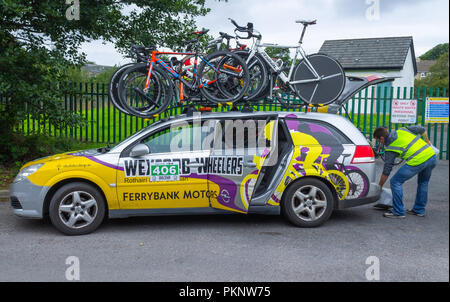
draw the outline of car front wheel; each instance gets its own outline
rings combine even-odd
[[[81,235],[90,233],[97,229],[103,221],[105,214],[105,202],[101,193],[94,187],[85,183],[70,183],[63,186],[56,191],[51,200],[49,210],[50,219],[55,228],[67,235]]]
[[[330,216],[333,210],[334,202],[334,197],[328,186],[318,179],[301,179],[289,186],[289,187],[283,197],[282,206],[282,212],[287,219],[294,225],[302,227],[315,227],[324,223]]]

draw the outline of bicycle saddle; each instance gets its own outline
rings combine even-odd
[[[311,21],[305,20],[297,20],[294,22],[299,23],[300,23],[306,26],[309,25],[315,25],[317,21],[318,20],[309,20]]]
[[[192,32],[191,34],[197,34],[195,35],[201,36],[209,32],[209,29],[204,29],[206,30]]]
[[[144,52],[156,50],[156,46],[152,45],[147,46],[135,45],[131,45],[131,49],[134,51],[139,52]]]
[[[235,37],[223,32],[219,32],[219,35],[225,39],[229,40],[230,39],[234,39]]]

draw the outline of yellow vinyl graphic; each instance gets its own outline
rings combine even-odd
[[[49,157],[27,163],[27,165],[42,163],[45,164],[39,169],[39,173],[35,173],[27,177],[34,185],[52,187],[62,181],[66,181],[71,179],[91,182],[99,187],[104,194],[108,203],[108,209],[119,209],[119,202],[118,202],[115,188],[110,185],[115,184],[116,178],[116,171],[119,167],[113,164],[108,163],[98,159],[93,155],[95,152],[81,151],[54,155]]]
[[[294,144],[294,153],[286,171],[282,178],[282,180],[266,204],[273,205],[279,205],[281,201],[282,195],[287,186],[293,181],[301,177],[308,176],[312,176],[324,178],[328,180],[333,185],[338,196],[341,200],[346,198],[349,192],[350,185],[346,175],[337,169],[328,169],[324,166],[330,156],[324,152],[325,147],[317,140],[314,133],[307,133],[299,130],[299,122],[295,120],[296,116],[292,115],[293,120],[286,122]],[[307,124],[310,128],[315,127],[317,132],[326,132],[319,125]]]

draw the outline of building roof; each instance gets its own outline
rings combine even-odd
[[[112,68],[114,67],[112,66],[98,65],[94,63],[88,63],[82,67],[82,69],[87,70],[90,76],[96,76],[96,75]]]
[[[417,70],[414,50],[413,39],[410,35],[405,37],[390,37],[374,38],[354,39],[332,40],[326,40],[323,44],[319,52],[327,54],[337,59],[342,65],[344,69],[403,69],[409,49],[411,49],[415,74]]]
[[[422,60],[418,59],[417,62],[417,69],[419,73],[424,72],[429,72],[430,67],[437,61],[433,60]]]

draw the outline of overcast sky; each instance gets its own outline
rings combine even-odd
[[[206,0],[207,7],[211,8],[211,12],[206,16],[197,18],[197,26],[210,29],[210,34],[216,37],[219,31],[233,34],[234,27],[227,18],[233,18],[239,24],[244,25],[248,22],[254,22],[254,28],[261,32],[263,36],[263,42],[293,45],[297,43],[300,36],[301,25],[294,23],[298,19],[317,19],[317,25],[309,27],[304,39],[304,48],[309,53],[317,52],[325,40],[359,38],[405,36],[413,36],[416,56],[419,56],[436,45],[449,41],[449,0],[443,0],[231,0],[225,1]],[[86,53],[89,60],[101,65],[118,65],[128,62],[114,48],[112,44],[103,45],[101,41],[94,41],[83,45],[82,51]]]

